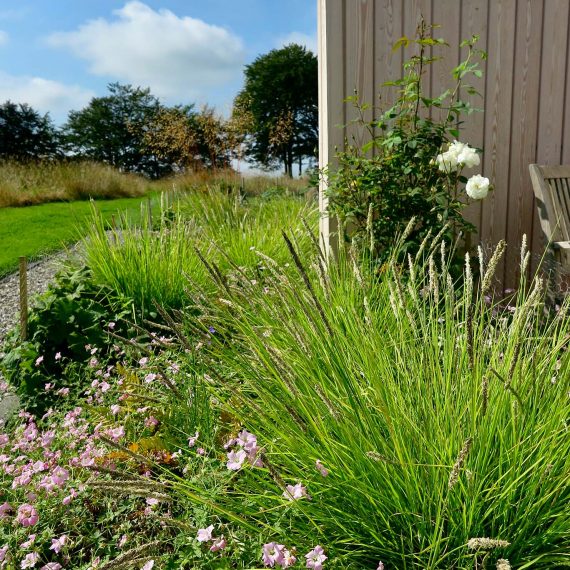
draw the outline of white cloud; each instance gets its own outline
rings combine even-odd
[[[102,18],[89,21],[74,31],[54,33],[48,39],[48,43],[53,46],[69,48],[76,56],[88,61],[90,73],[145,87],[150,87],[153,93],[171,99],[185,100],[201,96],[210,89],[229,83],[241,74],[244,58],[244,49],[241,39],[225,29],[191,17],[180,17],[166,9],[156,11],[139,1],[132,1],[113,13],[116,18],[109,20]]]
[[[50,112],[50,116],[58,123],[65,121],[68,112],[73,109],[80,109],[86,105],[95,94],[91,91],[76,85],[70,85],[38,77],[22,76],[16,76],[0,71],[0,102],[10,100],[16,103],[26,103],[42,113]]]
[[[0,30],[0,46],[5,44],[8,43],[9,39],[9,37],[8,33],[2,30]]]
[[[316,55],[318,50],[317,45],[317,39],[316,35],[311,35],[299,32],[291,32],[286,36],[279,38],[277,43],[277,47],[282,47],[293,43],[301,45],[305,47]]]

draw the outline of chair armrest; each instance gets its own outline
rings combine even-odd
[[[570,250],[570,241],[559,241],[557,242],[553,242],[552,245],[554,249],[569,250]]]

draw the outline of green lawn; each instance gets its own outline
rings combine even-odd
[[[36,259],[46,254],[59,250],[64,246],[80,239],[91,217],[90,203],[85,201],[49,203],[34,206],[0,208],[0,277],[16,270],[19,256],[26,256],[30,259]],[[96,201],[97,207],[108,221],[117,212],[128,211],[130,219],[136,220],[140,215],[140,204],[148,198],[124,198],[122,199]],[[157,205],[153,203],[153,209]]]

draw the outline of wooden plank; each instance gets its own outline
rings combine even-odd
[[[27,340],[28,336],[28,277],[27,273],[28,269],[27,257],[19,257],[19,294],[20,316],[20,337],[22,342]]]
[[[514,289],[518,282],[520,261],[519,248],[523,234],[527,234],[527,242],[532,249],[532,226],[535,207],[534,196],[528,169],[528,165],[536,161],[536,140],[538,129],[538,116],[536,112],[538,104],[540,77],[540,68],[543,3],[535,0],[519,0],[517,10],[513,87],[514,91],[512,110],[513,119],[511,128],[510,187],[507,205],[508,216],[507,221],[506,239],[509,246],[506,256],[505,287]]]
[[[562,158],[563,123],[565,99],[564,95],[565,77],[568,68],[567,53],[569,5],[568,0],[543,0],[543,24],[542,49],[540,65],[541,71],[538,111],[538,130],[536,142],[536,163],[543,165],[559,165]],[[536,267],[537,260],[541,258],[546,242],[541,230],[537,209],[535,206],[533,218],[533,235],[532,244],[534,256],[533,271]]]
[[[483,163],[483,171],[490,179],[496,189],[483,202],[483,213],[480,233],[482,242],[492,247],[506,237],[506,226],[510,171],[511,119],[514,66],[514,47],[517,0],[495,0],[490,3],[489,20],[488,66],[486,79],[485,152]],[[498,266],[496,274],[499,280],[504,280],[504,259]]]
[[[403,50],[399,49],[393,52],[394,43],[403,35],[403,0],[376,0],[374,19],[374,81],[375,93],[380,95],[379,105],[380,109],[377,110],[375,117],[379,116],[379,111],[384,111],[393,105],[396,97],[396,89],[382,86],[384,82],[399,79],[402,73]]]
[[[433,24],[441,27],[434,29],[434,36],[443,38],[450,46],[437,46],[433,48],[433,57],[439,57],[443,59],[433,64],[430,71],[431,79],[432,95],[437,96],[455,84],[450,71],[459,64],[459,45],[461,41],[461,13],[462,3],[454,0],[435,0],[433,7]],[[431,113],[436,118],[443,119],[447,113],[443,109],[442,112]]]
[[[541,170],[544,177],[549,179],[558,178],[570,178],[570,164],[562,164],[560,165],[546,165],[542,166]]]
[[[343,126],[346,121],[344,113],[344,43],[343,38],[344,22],[344,0],[319,0],[318,9],[319,80],[319,165],[321,169],[329,165],[334,168],[335,148],[342,148],[344,143],[344,131]],[[328,200],[325,194],[327,180],[321,177],[319,188],[320,228],[321,243],[328,254],[335,246],[335,241],[336,224],[334,219],[327,217]]]
[[[373,105],[375,100],[374,77],[374,6],[375,0],[350,0],[344,5],[345,33],[345,98],[357,94],[360,102],[367,105]],[[359,118],[358,110],[349,102],[346,107],[346,136],[350,144],[361,146],[369,139],[367,130],[349,123]],[[364,114],[364,120],[368,122],[373,118],[371,106]]]
[[[405,0],[405,8],[403,16],[403,35],[412,38],[416,37],[418,28],[423,18],[427,25],[432,25],[432,0]],[[429,69],[427,69],[422,81],[422,88],[427,95],[431,94],[431,74]],[[403,55],[406,60],[420,52],[418,46],[411,46],[403,50]],[[432,52],[431,48],[425,50],[426,57],[430,57]]]
[[[460,139],[474,147],[484,149],[484,131],[485,79],[487,71],[487,61],[481,61],[480,66],[483,72],[483,78],[470,77],[469,82],[480,94],[480,96],[464,94],[464,99],[469,102],[472,106],[482,110],[464,117],[465,122],[461,127]],[[462,6],[460,36],[462,40],[468,39],[475,35],[480,37],[477,47],[486,51],[488,42],[488,0],[481,0],[474,2],[468,2]],[[473,201],[465,208],[465,217],[479,229],[481,225],[482,207],[481,201]],[[466,242],[468,248],[476,244],[479,239],[479,234],[473,236],[469,236]],[[460,59],[464,60],[467,55],[467,48],[463,48],[460,52]],[[481,172],[481,166],[476,170]],[[466,174],[475,173],[475,171]]]

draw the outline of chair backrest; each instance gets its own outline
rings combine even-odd
[[[570,241],[570,166],[548,166],[532,164],[529,167],[534,193],[537,200],[537,204],[541,226],[547,240],[554,242]]]

